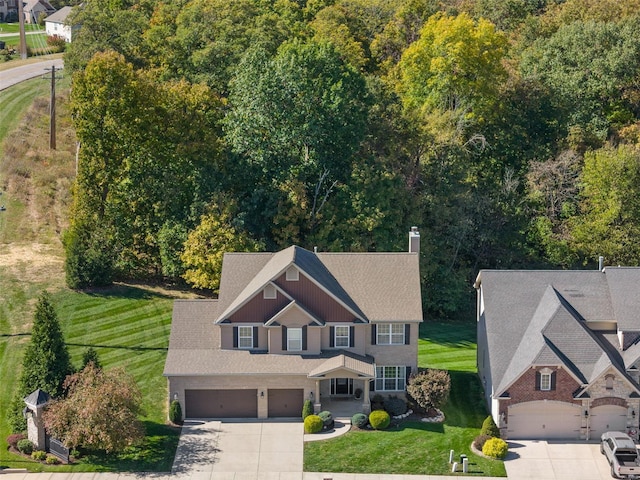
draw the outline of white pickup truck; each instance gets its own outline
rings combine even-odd
[[[640,467],[638,451],[634,442],[625,432],[605,432],[601,437],[600,449],[601,453],[605,455],[611,467],[611,474],[613,478],[632,479],[640,479]]]

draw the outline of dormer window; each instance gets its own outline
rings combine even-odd
[[[266,299],[276,299],[277,297],[277,292],[275,286],[271,284],[268,284],[263,290],[263,298]]]
[[[286,281],[298,281],[299,279],[299,273],[298,269],[292,266],[286,270]]]

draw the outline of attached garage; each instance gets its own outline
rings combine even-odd
[[[257,418],[257,389],[236,390],[185,390],[185,418]]]
[[[601,405],[591,409],[589,420],[590,431],[589,435],[590,439],[598,439],[604,432],[611,431],[626,431],[627,425],[627,408],[623,406],[609,405]]]
[[[304,389],[268,389],[268,417],[300,417],[302,412],[304,393]]]
[[[581,411],[580,406],[563,402],[551,401],[535,401],[516,404],[508,407],[508,427],[507,431],[509,439],[580,439]]]

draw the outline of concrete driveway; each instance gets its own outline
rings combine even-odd
[[[187,420],[183,426],[172,473],[193,478],[219,478],[231,476],[231,472],[251,474],[277,472],[288,472],[301,474],[303,470],[303,422],[229,420],[229,421],[199,420]]]
[[[525,441],[515,440],[509,442],[509,452],[505,464],[509,480],[607,480],[611,479],[609,463],[599,451],[599,444],[582,442],[568,443],[564,441]]]

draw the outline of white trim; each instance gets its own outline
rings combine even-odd
[[[376,330],[376,345],[404,345],[406,340],[405,337],[405,323],[397,323],[377,323]],[[401,334],[401,342],[393,342],[393,337]],[[381,326],[385,327],[389,327],[389,331],[381,334],[380,329]],[[393,328],[396,326],[401,326],[401,333],[393,332]],[[380,336],[387,337],[388,342],[380,342]]]
[[[290,266],[290,267],[286,269],[285,276],[286,281],[299,281],[299,272],[298,268],[293,265]]]
[[[253,332],[254,326],[238,325],[238,348],[243,350],[248,349],[252,349],[254,344]],[[243,339],[246,341],[248,338],[250,341],[250,346],[245,346],[241,345],[241,340]],[[249,329],[251,335],[241,335],[241,329]]]
[[[286,332],[287,336],[287,351],[291,351],[296,352],[303,351],[303,327],[288,327]],[[291,341],[298,341],[298,339],[294,339],[290,338],[291,332],[299,332],[299,336],[300,348],[291,348]]]
[[[406,388],[406,366],[402,365],[386,365],[380,366],[376,365],[375,390],[376,392],[380,391],[384,391],[388,392],[393,391],[404,391]],[[387,377],[384,375],[387,368],[396,368],[395,377]],[[395,383],[395,389],[379,388],[379,384],[386,388],[386,382],[392,379]],[[403,388],[397,388],[401,382]],[[383,375],[379,377],[379,369]]]
[[[295,308],[303,313],[307,317],[315,323],[320,326],[324,326],[321,320],[316,318],[309,312],[301,306],[294,300],[293,300],[284,307],[272,317],[263,324],[267,327],[271,326],[283,315],[289,310]]]
[[[270,283],[270,284],[265,285],[263,289],[263,299],[277,299],[277,290],[274,285]]]
[[[350,325],[334,325],[334,348],[349,348],[351,339],[350,332]],[[346,335],[342,334],[338,336],[338,329],[346,329]],[[338,345],[338,341],[339,337],[343,342],[346,337],[346,345],[341,345],[343,344]]]

